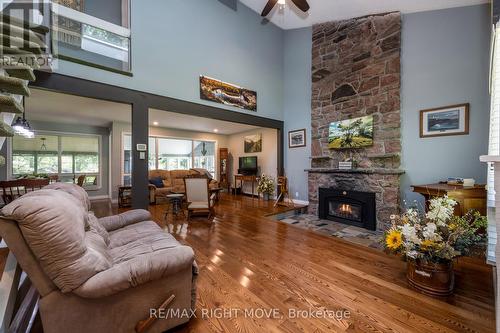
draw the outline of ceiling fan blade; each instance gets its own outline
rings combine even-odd
[[[276,4],[278,0],[269,0],[263,10],[261,14],[262,18],[263,17],[267,16],[274,7]]]
[[[310,8],[310,7],[306,0],[291,0],[298,8],[304,12],[307,12]]]

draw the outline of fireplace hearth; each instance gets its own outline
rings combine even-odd
[[[319,204],[318,211],[320,219],[327,219],[338,222],[364,228],[370,230],[376,230],[375,193],[353,191],[331,188],[319,188]]]

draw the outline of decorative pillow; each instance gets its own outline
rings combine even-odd
[[[157,178],[153,178],[149,179],[149,183],[153,184],[154,185],[158,188],[162,188],[164,187],[163,180],[159,177],[155,177]]]
[[[16,221],[27,243],[47,275],[62,292],[70,292],[94,275],[110,266],[102,255],[93,250],[89,252],[85,230],[85,221],[88,217],[88,213],[77,199],[64,191],[49,189],[42,189],[24,195],[1,209],[0,213],[5,217]],[[101,240],[103,247],[106,244]]]
[[[97,232],[102,238],[107,246],[109,246],[110,240],[109,235],[106,229],[102,225],[99,221],[97,217],[92,213],[88,213],[88,219],[87,219],[90,230],[93,230]]]

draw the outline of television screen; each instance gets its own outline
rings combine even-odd
[[[249,157],[240,157],[239,160],[239,168],[242,169],[257,169],[257,156],[251,156]]]

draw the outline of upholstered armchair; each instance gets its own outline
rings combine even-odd
[[[210,195],[209,184],[209,179],[203,176],[193,176],[184,178],[188,215],[189,220],[192,214],[204,213],[208,214],[209,219],[215,215],[214,206],[215,194]]]
[[[76,185],[68,185],[57,183],[27,194],[7,205],[0,212],[0,234],[40,294],[39,306],[44,332],[135,332],[137,324],[151,324],[147,332],[161,332],[188,321],[186,317],[149,318],[151,309],[158,309],[169,298],[174,300],[168,306],[172,309],[179,309],[181,313],[194,308],[196,268],[193,251],[190,247],[181,245],[169,234],[165,232],[152,220],[148,210],[134,210],[118,215],[98,219],[89,211],[90,205],[85,191]]]

